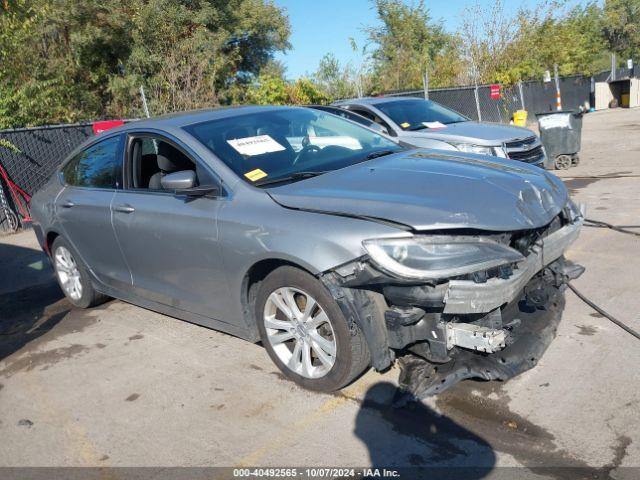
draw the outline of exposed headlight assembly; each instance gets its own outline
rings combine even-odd
[[[463,152],[476,154],[493,156],[497,156],[496,151],[494,147],[469,144],[453,144],[458,150]]]
[[[475,237],[422,236],[416,237],[385,239],[371,239],[363,241],[363,245],[373,261],[383,270],[396,276],[409,279],[441,279],[475,272],[524,260],[523,255],[511,248],[491,240]]]

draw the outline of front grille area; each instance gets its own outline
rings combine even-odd
[[[544,159],[544,152],[540,141],[535,137],[530,137],[526,139],[505,143],[505,148],[508,158],[528,163],[536,163]]]

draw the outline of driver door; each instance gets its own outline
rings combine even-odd
[[[226,198],[189,198],[162,189],[153,179],[173,171],[164,170],[169,163],[180,171],[193,168],[200,186],[210,184],[215,178],[207,166],[197,159],[182,145],[175,140],[153,134],[138,133],[130,135],[127,142],[127,155],[125,163],[125,187],[116,193],[112,203],[114,228],[126,261],[131,271],[134,294],[145,299],[182,310],[222,321],[229,297],[226,279],[223,271],[218,241],[217,214]]]

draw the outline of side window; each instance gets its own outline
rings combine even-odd
[[[395,132],[391,128],[386,122],[373,113],[367,110],[361,109],[357,109],[351,108],[350,111],[354,112],[380,125],[385,128],[390,135],[396,136]]]
[[[117,173],[119,169],[120,136],[116,136],[105,140],[93,145],[82,152],[72,159],[63,169],[63,176],[66,183],[73,186],[113,189],[118,186]]]
[[[159,138],[150,136],[142,136],[134,139],[131,145],[129,166],[130,170],[130,187],[136,189],[143,189],[159,191],[163,190],[161,180],[163,176],[180,171],[190,170],[196,172],[196,181],[198,185],[209,185],[213,183],[210,174],[202,167],[189,158],[186,154],[170,143]]]
[[[364,117],[374,122],[376,121],[376,116],[367,110],[359,109],[352,108],[349,110]]]

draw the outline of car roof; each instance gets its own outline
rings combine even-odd
[[[353,99],[343,100],[335,102],[331,104],[335,106],[358,104],[363,105],[375,105],[392,102],[401,101],[407,101],[424,100],[419,97],[405,97],[389,96],[387,97],[366,97]]]
[[[168,128],[179,128],[198,123],[216,120],[236,117],[241,115],[271,111],[287,110],[302,107],[282,106],[235,106],[233,107],[223,107],[182,112],[167,114],[160,116],[147,119],[136,120],[126,123],[125,125],[109,131],[112,132],[125,131],[142,128],[155,128],[159,129]]]

